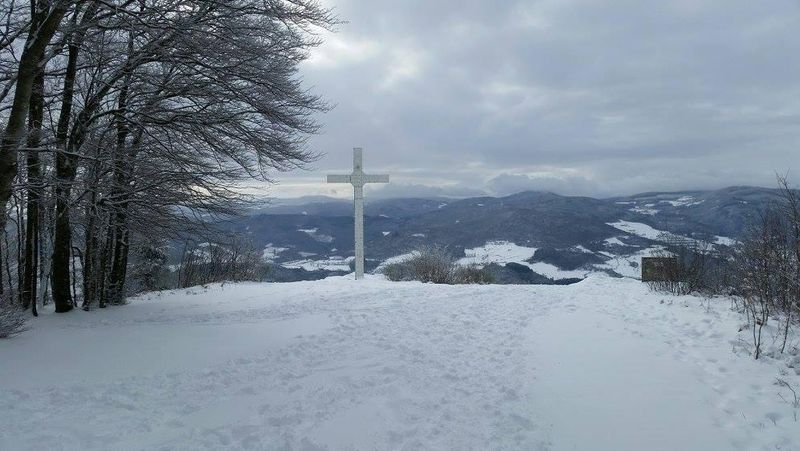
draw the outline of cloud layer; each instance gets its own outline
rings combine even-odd
[[[665,3],[635,0],[443,1],[329,0],[339,16],[348,21],[301,67],[304,79],[337,108],[320,118],[325,130],[309,142],[314,149],[325,154],[310,173],[285,174],[278,177],[282,184],[273,190],[276,195],[300,182],[308,193],[330,194],[330,188],[308,180],[321,180],[326,172],[348,170],[352,146],[364,146],[366,171],[390,172],[398,184],[391,193],[401,195],[404,185],[413,193],[423,184],[443,190],[504,194],[525,189],[544,189],[567,194],[612,195],[643,191],[719,187],[736,184],[773,185],[775,171],[800,170],[800,15],[800,3],[792,0],[673,0]]]

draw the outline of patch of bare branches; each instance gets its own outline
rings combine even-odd
[[[57,312],[120,303],[131,289],[161,286],[154,274],[147,274],[145,262],[157,260],[157,243],[179,242],[195,233],[212,234],[211,223],[242,211],[249,199],[237,189],[243,179],[258,179],[268,184],[275,172],[300,167],[317,157],[306,145],[306,139],[320,128],[313,117],[329,106],[303,86],[297,67],[320,41],[318,32],[339,23],[330,11],[311,0],[203,0],[36,0],[29,2],[0,0],[0,188],[0,269],[0,291],[25,310],[52,301]]]

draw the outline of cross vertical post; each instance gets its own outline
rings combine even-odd
[[[348,175],[327,175],[327,183],[351,183],[354,189],[354,229],[355,279],[362,279],[364,275],[364,201],[363,188],[366,183],[389,183],[389,175],[368,175],[363,173],[363,152],[362,148],[353,148],[353,172]]]
[[[364,208],[363,183],[358,184],[355,176],[363,174],[363,150],[360,148],[353,148],[353,179],[351,182],[354,188],[354,213],[355,275],[356,279],[363,278],[364,270],[364,227],[363,220]]]

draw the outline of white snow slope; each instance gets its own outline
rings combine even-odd
[[[358,284],[346,277],[299,283],[218,285],[136,298],[126,307],[58,315],[47,312],[32,323],[32,330],[12,340],[0,340],[0,450],[116,449],[419,450],[725,450],[800,449],[799,410],[785,401],[792,393],[774,384],[778,377],[798,387],[800,356],[754,360],[746,355],[747,331],[737,332],[740,322],[725,299],[714,300],[707,309],[698,298],[653,295],[638,281],[595,276],[571,286],[449,286],[388,282],[374,276]]]

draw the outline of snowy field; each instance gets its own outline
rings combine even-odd
[[[423,449],[626,450],[717,450],[800,449],[800,427],[790,391],[775,384],[777,377],[800,386],[800,356],[754,361],[746,355],[747,331],[738,332],[740,321],[727,300],[706,301],[653,294],[635,280],[595,276],[570,286],[446,286],[387,282],[375,276],[357,284],[346,277],[287,284],[217,285],[138,298],[126,307],[56,316],[47,313],[32,323],[32,330],[14,339],[0,341],[0,450],[117,449],[419,450]]]

